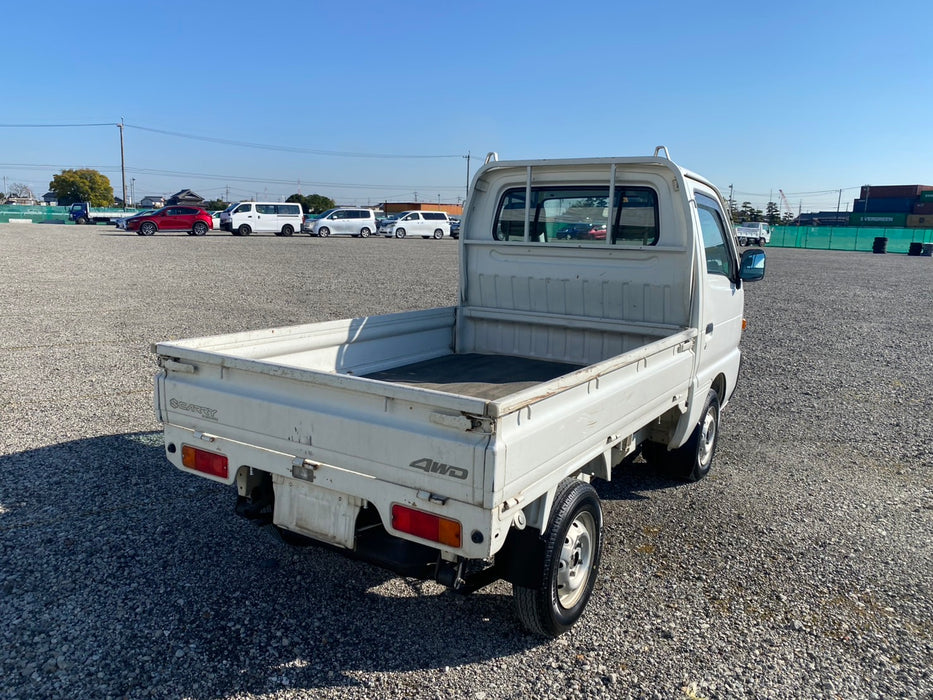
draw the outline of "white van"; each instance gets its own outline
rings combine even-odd
[[[371,209],[346,207],[326,210],[313,224],[310,233],[321,237],[333,235],[351,235],[366,238],[377,230],[375,215]]]
[[[419,235],[423,238],[430,238],[440,239],[450,236],[450,223],[447,213],[438,211],[407,211],[399,214],[397,219],[384,223],[379,232],[386,237],[404,238],[408,235]]]
[[[227,207],[220,215],[220,228],[238,236],[246,236],[252,233],[273,233],[280,236],[290,236],[301,228],[304,218],[302,206],[298,203],[238,202]]]

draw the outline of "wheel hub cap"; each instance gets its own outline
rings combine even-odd
[[[586,589],[586,584],[591,572],[593,560],[595,522],[590,513],[580,513],[568,530],[560,554],[557,582],[557,593],[561,605],[566,608],[574,607]]]

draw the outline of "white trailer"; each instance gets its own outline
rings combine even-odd
[[[512,583],[517,613],[528,629],[550,637],[562,633],[580,617],[594,587],[601,553],[602,509],[590,478],[611,479],[614,464],[640,447],[649,461],[688,481],[702,478],[711,467],[722,408],[732,394],[738,376],[744,281],[764,276],[764,252],[750,249],[739,258],[720,194],[711,184],[656,153],[654,157],[505,162],[489,157],[474,179],[460,237],[460,298],[458,306],[158,343],[154,348],[161,368],[155,379],[155,411],[164,428],[166,456],[178,469],[236,487],[239,514],[264,520],[290,535],[306,537],[406,575],[435,580],[466,593],[501,577]],[[569,240],[556,234],[572,220],[593,225],[594,238]]]
[[[69,218],[77,224],[116,223],[118,219],[131,216],[141,210],[131,208],[127,209],[121,208],[107,208],[93,207],[87,202],[77,202],[71,205],[69,212]]]

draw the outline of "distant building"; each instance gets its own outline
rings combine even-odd
[[[166,205],[165,198],[161,196],[145,196],[139,203],[140,208],[154,209],[163,207]]]
[[[204,198],[189,189],[184,189],[169,197],[166,201],[166,205],[184,205],[201,206],[205,200]]]
[[[845,226],[849,226],[850,212],[821,211],[819,212],[812,212],[802,213],[794,220],[793,224],[803,226],[834,226],[838,227]]]

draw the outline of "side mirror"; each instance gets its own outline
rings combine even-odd
[[[749,249],[743,252],[740,262],[739,277],[741,280],[749,282],[761,280],[765,274],[765,264],[766,256],[764,251],[759,248],[754,249]]]

